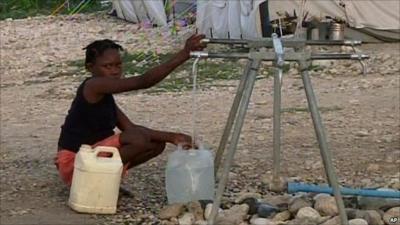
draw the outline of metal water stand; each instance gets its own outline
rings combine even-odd
[[[341,195],[337,178],[332,161],[332,156],[328,146],[324,127],[320,115],[316,98],[312,86],[308,70],[312,60],[330,60],[334,59],[361,60],[369,58],[369,55],[359,54],[325,53],[312,53],[304,49],[308,45],[360,45],[362,41],[307,41],[300,39],[279,39],[276,34],[272,34],[272,38],[264,38],[251,40],[235,39],[203,39],[204,42],[212,44],[224,44],[232,46],[239,45],[247,52],[216,53],[201,51],[203,52],[191,52],[191,57],[196,58],[217,58],[248,59],[248,61],[238,87],[215,158],[215,173],[217,174],[229,136],[231,135],[231,139],[227,154],[224,161],[222,174],[219,180],[218,187],[211,212],[208,222],[209,225],[214,225],[215,223],[224,190],[228,181],[229,172],[232,164],[246,113],[258,71],[262,61],[273,61],[275,65],[276,71],[274,78],[273,131],[273,175],[272,190],[280,185],[280,163],[281,159],[280,155],[281,131],[280,122],[281,100],[282,70],[285,61],[298,62],[309,107],[320,149],[320,151],[328,181],[333,190],[340,216],[341,224],[348,225],[347,217],[345,212],[343,200]],[[294,52],[284,52],[284,47],[289,48],[294,48]],[[268,52],[267,48],[273,48],[275,52]],[[193,68],[197,68],[198,59],[196,60]]]

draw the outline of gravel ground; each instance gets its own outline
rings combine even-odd
[[[132,170],[122,184],[135,194],[131,197],[120,195],[117,214],[109,216],[75,214],[66,204],[69,190],[61,183],[53,162],[60,128],[77,87],[84,77],[71,74],[68,61],[82,59],[84,54],[81,48],[95,39],[104,38],[118,39],[122,45],[130,51],[150,49],[160,52],[168,52],[181,46],[183,38],[170,37],[165,30],[157,28],[150,30],[140,29],[135,25],[101,15],[81,15],[70,17],[40,17],[29,19],[0,21],[1,71],[1,224],[158,224],[159,209],[166,204],[166,195],[164,187],[164,170],[168,153],[174,150],[174,146],[168,145],[165,154]],[[368,60],[369,72],[367,76],[360,75],[361,67],[358,62],[332,62],[326,69],[311,73],[313,85],[322,111],[322,115],[340,184],[356,187],[381,187],[400,188],[399,92],[400,44],[367,44],[358,48],[372,57]],[[266,176],[272,172],[272,77],[257,81],[248,110],[226,194],[228,198],[241,191],[248,191],[266,194]],[[306,110],[307,104],[301,79],[293,67],[285,76],[283,85],[282,144],[282,168],[284,176],[301,181],[326,183],[324,171],[310,116]],[[191,92],[167,92],[155,94],[146,94],[139,91],[116,96],[117,102],[134,122],[157,129],[185,132],[191,132]],[[215,150],[218,145],[238,83],[235,79],[215,82],[221,85],[198,91],[198,132],[205,143]]]

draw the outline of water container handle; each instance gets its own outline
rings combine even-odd
[[[119,151],[117,148],[108,146],[98,146],[96,147],[95,148],[94,155],[97,159],[98,158],[97,156],[99,152],[107,152],[112,153],[112,157],[109,158],[114,159],[120,158]]]

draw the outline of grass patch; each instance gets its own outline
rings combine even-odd
[[[201,60],[199,64],[199,69],[197,79],[198,85],[202,88],[207,88],[213,85],[213,81],[220,80],[239,80],[242,75],[244,67],[234,60]],[[169,53],[165,54],[157,54],[153,52],[135,52],[131,53],[124,53],[122,58],[124,67],[124,73],[126,77],[142,75],[150,69],[172,58],[173,54]],[[193,60],[191,59],[176,69],[160,83],[149,89],[145,90],[146,93],[173,92],[184,91],[192,89],[192,70]],[[84,61],[82,58],[81,60],[71,61],[66,64],[72,68],[76,68],[76,71],[71,71],[72,74],[85,75],[82,71],[84,67]],[[262,79],[268,77],[268,75],[262,75],[260,72],[256,79]]]

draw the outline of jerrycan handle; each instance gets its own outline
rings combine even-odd
[[[194,144],[198,147],[196,148],[191,148],[191,150],[200,150],[204,149],[204,146],[202,142],[197,142]],[[178,144],[177,146],[177,150],[180,151],[187,151],[185,150],[184,150],[182,144]]]
[[[96,146],[94,150],[94,154],[95,158],[99,158],[98,155],[98,153],[103,152],[107,152],[112,153],[112,156],[110,157],[101,157],[104,158],[116,159],[120,158],[119,151],[117,148],[108,146]]]

